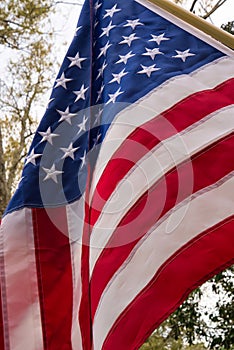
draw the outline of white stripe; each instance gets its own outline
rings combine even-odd
[[[81,256],[82,250],[81,241],[83,228],[84,218],[84,202],[82,197],[80,200],[73,203],[67,206],[67,216],[68,228],[70,244],[72,267],[73,283],[73,300],[72,323],[72,330],[71,334],[72,340],[72,348],[75,350],[80,349],[78,350],[83,350],[81,332],[78,318],[82,292],[81,271]]]
[[[137,249],[133,252],[128,260],[121,267],[109,283],[103,293],[95,316],[93,328],[94,332],[94,350],[100,350],[107,335],[117,319],[125,309],[152,279],[159,268],[164,262],[184,245],[201,233],[234,214],[234,180],[232,172],[231,176],[225,178],[225,182],[214,185],[204,194],[204,188],[198,197],[192,197],[190,202],[184,201],[188,207],[187,214],[179,225],[175,225],[174,229],[172,234],[167,234],[167,227],[169,220],[177,222],[177,214],[184,208],[180,205],[172,211],[170,216],[164,221],[161,221],[160,225],[143,240],[138,245]]]
[[[95,169],[90,192],[90,198],[91,200],[95,189],[108,161],[110,160],[114,153],[120,146],[123,141],[133,132],[135,128],[142,125],[183,99],[194,93],[208,89],[211,89],[234,76],[234,68],[233,59],[224,57],[201,68],[189,75],[184,75],[173,78],[167,81],[144,97],[119,113],[109,128],[101,147]]]
[[[233,49],[229,48],[223,44],[202,31],[193,26],[177,17],[176,14],[174,15],[162,9],[161,7],[146,0],[134,0],[137,2],[146,7],[152,11],[178,26],[186,31],[187,31],[198,38],[204,41],[210,45],[214,47],[220,51],[232,57],[234,56]]]
[[[30,349],[39,350],[43,349],[43,339],[38,289],[37,272],[34,239],[33,227],[31,209],[23,209],[4,216],[1,226],[2,243],[3,265],[1,265],[3,277],[3,287],[5,287],[6,298],[3,302],[7,308],[7,314],[5,314],[4,324],[8,327],[8,332],[5,333],[7,345],[9,340],[9,350],[15,350]],[[9,334],[9,339],[6,338]],[[8,344],[5,348],[8,349]]]
[[[137,163],[123,179],[118,185],[106,203],[92,231],[90,245],[92,248],[90,251],[90,274],[91,276],[96,262],[102,251],[105,246],[121,220],[142,195],[168,171],[189,158],[193,155],[214,142],[231,133],[234,129],[234,104],[216,112],[208,116],[182,132],[162,142]],[[191,166],[191,193],[192,189],[193,174]],[[165,203],[162,197],[162,207]],[[128,242],[126,237],[126,244]]]

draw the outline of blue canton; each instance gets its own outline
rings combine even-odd
[[[53,207],[72,202],[80,198],[87,185],[87,165],[88,157],[96,157],[96,153],[92,151],[96,146],[101,144],[109,127],[117,113],[130,104],[135,102],[172,77],[191,72],[208,63],[224,55],[216,49],[151,11],[134,0],[112,0],[94,1],[90,10],[90,1],[86,0],[82,10],[74,38],[62,65],[54,85],[50,100],[44,116],[36,132],[24,166],[21,182],[7,209],[7,212],[24,207]]]

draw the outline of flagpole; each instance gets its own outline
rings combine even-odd
[[[173,3],[168,0],[147,0],[179,18],[184,21],[190,24],[196,28],[204,32],[229,48],[234,49],[234,36],[227,32],[219,28],[208,22],[202,18],[197,16],[192,13]]]

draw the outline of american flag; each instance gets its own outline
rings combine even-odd
[[[195,287],[232,263],[234,254],[233,222],[234,194],[233,109],[234,93],[234,63],[232,50],[146,0],[85,0],[75,35],[55,82],[46,112],[37,130],[26,160],[18,188],[7,208],[1,226],[1,273],[2,309],[4,328],[4,343],[1,348],[13,350],[70,350],[129,350],[137,349],[157,326],[175,310]]]

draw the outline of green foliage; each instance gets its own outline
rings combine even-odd
[[[18,178],[19,172],[23,164],[22,160],[25,156],[28,143],[35,127],[36,121],[33,111],[37,103],[39,102],[42,95],[48,88],[48,78],[49,73],[52,68],[52,64],[50,60],[46,60],[45,58],[50,50],[50,44],[37,41],[30,45],[29,53],[20,52],[17,57],[17,61],[10,61],[7,68],[8,76],[8,81],[3,81],[0,99],[0,105],[2,113],[1,118],[1,123],[2,135],[4,139],[4,146],[6,181],[6,187],[11,190]],[[7,200],[11,194],[9,189]],[[20,59],[21,65],[17,64]]]
[[[217,300],[216,303],[215,312],[210,314],[209,317],[212,327],[208,330],[209,338],[209,345],[211,349],[220,349],[220,347],[230,350],[234,348],[234,331],[233,333],[234,325],[234,268],[233,266],[226,271],[219,274],[214,277],[211,282],[213,291],[216,295]]]
[[[45,20],[50,12],[53,4],[52,0],[6,0],[0,2],[0,45],[5,45],[12,48],[21,49],[26,47],[30,37],[35,34],[42,35],[43,32],[42,29],[43,20]]]
[[[1,215],[19,178],[19,174],[22,167],[28,143],[35,127],[36,118],[35,111],[39,104],[41,96],[46,92],[50,85],[51,75],[53,68],[51,53],[52,45],[52,34],[50,23],[50,15],[53,10],[52,4],[52,0],[8,0],[0,2],[0,47],[6,51],[9,57],[14,57],[14,59],[9,58],[4,77],[0,79],[0,106],[1,110],[0,125],[0,204],[0,215]]]
[[[153,334],[149,339],[140,349],[141,350],[205,350],[207,349],[203,344],[187,345],[183,343],[182,339],[176,340],[172,338],[168,338],[166,339],[162,336],[155,334]]]
[[[178,349],[185,350],[189,349],[198,350],[208,349],[227,350],[234,350],[234,335],[233,331],[234,325],[234,267],[232,267],[217,275],[205,284],[210,290],[207,295],[207,288],[199,288],[193,292],[181,306],[158,328],[141,348],[141,350],[157,350]],[[209,297],[216,301],[213,308],[202,310],[201,303],[202,298],[205,298],[205,303],[209,304]]]
[[[204,330],[205,325],[201,318],[199,307],[199,303],[202,293],[200,289],[198,289],[189,295],[186,301],[159,327],[141,348],[141,350],[155,350],[159,349],[166,350],[188,350],[186,349],[200,350],[207,349],[203,344],[195,344],[201,337],[205,335]]]
[[[170,325],[170,319],[166,321],[148,338],[148,339],[142,346],[139,350],[205,350],[207,349],[204,344],[200,343],[189,345],[182,336],[177,337],[177,339],[174,338],[173,335],[169,330],[170,328],[169,323]]]
[[[224,24],[220,27],[223,29],[233,35],[234,35],[234,21],[230,21],[226,24]]]
[[[194,343],[198,339],[205,335],[204,328],[205,325],[201,318],[201,313],[199,307],[199,303],[202,296],[202,292],[199,288],[192,293],[190,295],[184,302],[171,316],[168,321],[167,326],[169,329],[169,336],[175,340],[179,340],[182,334],[184,340],[190,345]]]

